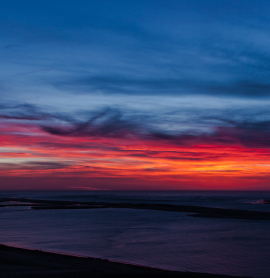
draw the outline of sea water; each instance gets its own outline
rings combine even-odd
[[[156,267],[164,269],[235,275],[262,278],[268,278],[270,271],[270,221],[262,220],[246,220],[190,217],[190,213],[146,210],[140,209],[85,209],[33,210],[28,207],[6,207],[0,208],[0,243],[14,246],[86,256],[102,258],[117,261]],[[96,192],[48,192],[44,191],[26,192],[9,192],[1,191],[0,197],[12,197],[55,200],[144,203],[158,203],[192,205],[214,207],[266,211],[270,211],[270,205],[264,204],[263,199],[270,199],[270,192]]]

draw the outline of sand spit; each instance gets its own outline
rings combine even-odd
[[[247,210],[229,209],[209,207],[196,206],[182,205],[160,204],[144,203],[126,203],[104,202],[91,202],[69,201],[47,200],[40,200],[24,198],[0,198],[0,207],[17,206],[25,206],[26,204],[33,209],[38,210],[43,209],[93,209],[112,208],[141,209],[156,210],[165,211],[182,212],[193,213],[187,216],[197,217],[216,218],[244,219],[253,220],[270,220],[270,212],[256,211]]]

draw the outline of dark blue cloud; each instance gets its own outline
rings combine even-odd
[[[225,111],[222,116],[218,112],[205,110],[203,114],[193,118],[189,110],[179,112],[175,111],[172,119],[166,118],[166,114],[148,116],[136,111],[131,112],[124,109],[110,108],[109,107],[94,111],[87,111],[90,116],[86,119],[79,119],[72,115],[68,117],[60,113],[48,112],[45,113],[37,107],[28,104],[8,108],[2,105],[0,120],[6,122],[11,121],[27,123],[31,126],[39,127],[42,131],[54,136],[80,138],[116,138],[128,140],[138,139],[142,140],[159,141],[179,145],[209,144],[236,145],[240,145],[252,148],[270,148],[270,116],[269,111],[263,110],[238,111],[233,109]],[[163,126],[165,121],[168,126],[175,125],[169,129]],[[188,129],[181,129],[181,125],[185,125],[191,127]],[[182,116],[186,114],[186,119],[181,121]],[[45,142],[44,145],[51,146]]]
[[[20,95],[22,100],[32,90],[36,96],[45,94],[61,98],[63,93],[71,95],[89,94],[94,97],[97,92],[108,94],[165,96],[169,95],[178,96],[210,95],[210,96],[243,98],[266,98],[270,96],[270,82],[269,18],[270,6],[268,1],[197,0],[183,1],[143,1],[89,1],[83,0],[79,2],[74,0],[54,1],[12,0],[1,4],[0,15],[1,59],[3,66],[1,73],[3,77],[0,81],[3,96],[7,97]],[[38,96],[35,103],[40,104]]]
[[[124,94],[147,95],[147,94],[154,95],[160,95],[164,94],[169,95],[177,95],[181,96],[186,95],[204,95],[246,97],[270,97],[270,84],[267,80],[263,81],[243,80],[240,79],[231,83],[227,82],[223,82],[205,81],[205,82],[193,80],[184,80],[171,78],[141,79],[140,78],[134,79],[129,79],[124,76],[95,76],[86,78],[88,77],[71,80],[71,78],[65,81],[57,81],[52,83],[57,89],[84,94],[93,94],[98,90],[110,94]]]

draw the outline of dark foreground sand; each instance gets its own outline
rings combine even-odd
[[[190,278],[194,277],[205,278],[222,278],[237,277],[235,276],[205,274],[186,272],[180,272],[168,271],[157,269],[112,262],[105,260],[90,258],[83,258],[46,252],[35,250],[29,250],[1,245],[0,246],[0,278],[15,278],[19,277],[28,278],[36,277],[61,278],[82,278],[87,277],[91,278],[112,277],[125,277],[129,278],[136,277],[140,278],[147,277]]]

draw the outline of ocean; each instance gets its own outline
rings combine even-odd
[[[191,213],[149,210],[143,209],[108,208],[86,209],[61,209],[33,210],[28,206],[13,206],[11,207],[0,207],[0,243],[12,246],[90,257],[102,258],[114,261],[143,265],[165,269],[187,271],[234,275],[261,278],[268,278],[270,271],[270,220],[250,220],[191,217]],[[215,192],[211,191],[181,192],[163,192],[101,191],[0,191],[0,198],[28,198],[44,200],[61,200],[107,202],[143,203],[176,204],[263,211],[270,211],[270,204],[265,204],[264,200],[270,199],[270,192]]]

